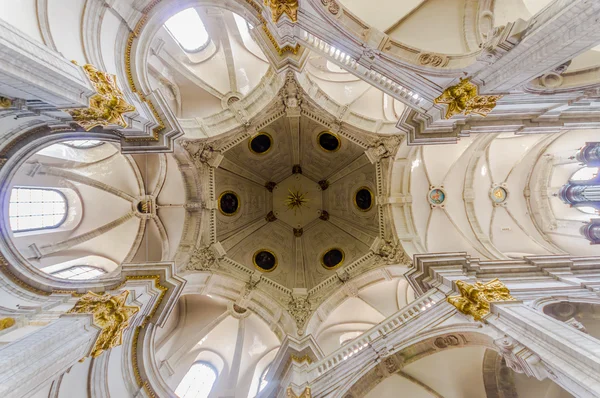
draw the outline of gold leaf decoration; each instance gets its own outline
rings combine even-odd
[[[108,73],[100,71],[90,64],[85,64],[83,68],[97,93],[90,98],[90,104],[88,108],[76,109],[68,109],[67,112],[72,116],[73,120],[83,127],[86,131],[98,126],[117,125],[126,128],[127,124],[123,116],[126,113],[135,111],[137,109],[125,100],[123,93],[116,83],[116,77]]]
[[[288,189],[288,194],[285,200],[285,203],[289,210],[293,210],[295,211],[302,208],[305,204],[309,202],[309,200],[306,196],[307,193],[303,193],[298,190],[293,191]]]
[[[486,283],[477,282],[473,285],[460,280],[455,283],[460,292],[460,296],[450,296],[446,300],[464,314],[473,316],[476,321],[480,320],[490,312],[490,303],[494,302],[511,301],[517,301],[511,295],[509,290],[498,278]]]
[[[15,319],[10,317],[6,317],[8,318],[0,318],[0,330],[4,330],[9,328],[15,325]]]
[[[312,396],[310,387],[306,387],[303,392],[299,395],[296,395],[293,391],[291,387],[288,387],[286,391],[286,398],[311,398]]]
[[[8,108],[12,106],[12,101],[8,98],[1,96],[0,97],[0,108]]]
[[[445,104],[449,106],[444,118],[448,119],[455,115],[460,114],[468,115],[473,113],[485,116],[495,108],[497,102],[503,95],[478,95],[478,90],[477,86],[471,83],[469,79],[462,79],[459,84],[449,87],[438,97],[433,102],[437,104]]]
[[[272,15],[272,21],[276,23],[284,13],[288,16],[292,22],[297,22],[298,0],[265,0],[264,3],[266,6],[270,7]]]
[[[107,294],[101,295],[89,292],[82,296],[75,305],[68,313],[89,314],[93,314],[93,323],[102,329],[95,343],[91,353],[91,357],[97,357],[104,351],[122,344],[122,338],[124,330],[128,327],[130,318],[139,311],[138,307],[124,305],[130,291],[125,290],[121,294],[114,296]]]

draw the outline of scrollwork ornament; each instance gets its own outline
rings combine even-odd
[[[92,349],[91,354],[92,357],[97,357],[104,351],[122,344],[123,333],[129,324],[129,320],[139,311],[138,307],[125,305],[129,292],[126,290],[115,296],[108,294],[101,295],[89,292],[82,296],[68,313],[77,314],[93,314],[93,324],[98,326],[101,330]]]
[[[12,101],[8,98],[1,96],[0,97],[0,108],[8,108],[12,106]]]
[[[438,67],[442,67],[446,66],[449,61],[448,57],[444,55],[432,53],[420,53],[418,57],[418,62],[422,65],[427,66]]]
[[[65,110],[70,114],[74,121],[86,130],[99,126],[116,125],[126,128],[127,124],[123,116],[126,113],[136,111],[135,107],[126,101],[123,93],[116,83],[116,76],[100,71],[90,64],[85,64],[83,68],[96,92],[90,99],[88,108],[80,109],[71,109]]]
[[[288,303],[288,311],[295,321],[298,330],[298,334],[301,335],[304,333],[304,327],[309,316],[311,312],[311,304],[307,296],[299,296],[295,297],[293,295]]]
[[[494,302],[513,301],[517,301],[511,295],[509,290],[498,278],[486,283],[477,282],[473,285],[467,283],[463,281],[456,281],[456,285],[460,292],[460,296],[450,296],[446,300],[464,314],[472,316],[477,322],[490,313],[490,303]]]
[[[340,11],[340,7],[338,3],[334,0],[321,0],[322,5],[327,8],[329,12],[333,15],[337,15]]]
[[[186,270],[195,271],[208,271],[217,268],[219,259],[212,248],[208,246],[198,248],[194,249],[186,266]]]
[[[14,318],[8,317],[6,318],[0,318],[0,331],[3,330],[7,329],[15,325],[16,322]]]
[[[375,255],[378,256],[379,260],[386,264],[411,264],[411,260],[409,256],[405,253],[403,249],[399,243],[386,240],[379,248]]]
[[[437,104],[446,104],[448,108],[444,118],[448,119],[455,115],[462,114],[466,115],[473,114],[477,114],[485,116],[494,109],[498,100],[502,98],[502,95],[478,95],[478,90],[477,86],[471,83],[469,79],[462,79],[459,84],[449,87],[438,97],[433,102]]]
[[[214,149],[213,146],[205,142],[197,141],[183,141],[181,145],[189,154],[194,164],[197,168],[212,167],[211,162],[220,152]]]
[[[390,157],[394,156],[402,141],[402,138],[398,136],[389,136],[387,137],[380,137],[374,140],[370,143],[368,148],[370,154],[372,158],[379,160]]]
[[[276,24],[283,14],[287,15],[292,22],[297,22],[298,0],[265,0],[264,4],[270,8],[272,16],[272,21]]]

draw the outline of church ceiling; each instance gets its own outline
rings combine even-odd
[[[222,247],[225,257],[253,272],[257,272],[287,288],[311,288],[335,274],[335,270],[353,263],[370,252],[370,248],[384,230],[379,221],[377,162],[372,163],[361,146],[341,134],[337,134],[307,116],[291,117],[284,116],[264,127],[255,135],[241,140],[231,137],[235,144],[222,153],[222,159],[211,175],[213,191],[215,221],[213,225],[215,239]],[[220,141],[221,147],[228,147],[227,141]]]

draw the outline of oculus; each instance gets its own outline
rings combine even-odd
[[[496,204],[501,204],[505,202],[508,196],[508,193],[506,189],[502,187],[498,186],[493,188],[492,189],[490,193],[491,200]]]
[[[252,153],[261,155],[267,153],[271,149],[272,145],[272,138],[268,133],[261,132],[256,136],[252,138],[249,142],[249,148]]]
[[[271,250],[262,249],[254,253],[253,258],[253,263],[255,267],[264,272],[271,272],[277,267],[278,263],[277,259],[275,255]]]
[[[334,134],[328,131],[322,131],[317,137],[317,141],[320,147],[324,150],[329,152],[333,152],[338,150],[341,146],[341,142],[339,138]]]
[[[354,198],[354,203],[356,207],[360,210],[365,212],[370,210],[373,205],[373,194],[371,190],[367,187],[360,187],[356,192]]]
[[[239,198],[235,192],[231,191],[224,191],[219,197],[218,203],[220,212],[225,215],[231,216],[237,213],[239,209],[240,203]]]
[[[342,249],[337,248],[333,248],[324,253],[321,259],[321,263],[323,267],[329,270],[334,269],[342,265],[343,261],[344,261],[345,255]]]
[[[441,205],[445,200],[445,193],[442,189],[437,188],[431,189],[428,195],[428,199],[431,204],[436,205]]]

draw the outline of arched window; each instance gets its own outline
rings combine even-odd
[[[269,370],[271,365],[268,365],[263,371],[260,378],[257,393],[257,395],[267,386],[268,382],[266,379],[266,376]]]
[[[79,280],[92,279],[107,273],[102,269],[97,267],[87,266],[73,266],[59,271],[53,272],[50,274],[59,278],[68,279]]]
[[[193,364],[178,386],[175,392],[179,398],[207,398],[210,393],[218,375],[216,369],[207,362],[200,361]]]
[[[66,218],[67,212],[67,201],[65,196],[60,191],[53,189],[41,188],[13,187],[11,194],[9,212],[10,225],[13,232],[21,232],[56,228],[63,224]]]
[[[192,52],[199,51],[207,45],[209,40],[209,36],[197,12],[194,8],[188,8],[176,14],[167,20],[164,25],[168,31],[183,49],[187,52]]]
[[[573,174],[570,179],[572,181],[586,181],[591,179],[595,177],[598,173],[598,167],[582,167]]]
[[[72,141],[66,141],[61,143],[70,147],[81,149],[87,149],[96,147],[101,145],[105,143],[99,140],[76,140]]]

